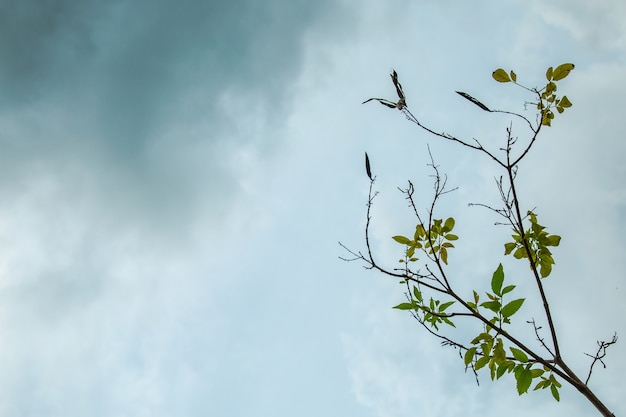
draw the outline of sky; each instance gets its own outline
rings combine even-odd
[[[438,130],[477,139],[498,152],[511,118],[483,113],[453,92],[463,90],[490,106],[533,115],[524,90],[493,81],[490,72],[499,67],[515,70],[521,84],[540,87],[547,67],[573,61],[577,67],[558,87],[574,104],[545,130],[517,175],[523,209],[535,209],[548,231],[562,236],[553,273],[545,282],[565,358],[580,375],[586,375],[597,341],[625,335],[623,294],[626,288],[626,143],[623,138],[626,88],[626,4],[616,0],[494,1],[337,1],[65,0],[35,1],[3,0],[0,9],[0,416],[356,416],[363,417],[528,415],[587,416],[596,412],[580,394],[565,386],[557,404],[545,390],[518,397],[512,377],[493,383],[481,372],[479,386],[453,349],[442,347],[406,313],[390,308],[405,299],[399,283],[339,257],[347,255],[338,243],[363,251],[368,181],[364,167],[364,151],[369,153],[378,193],[373,210],[372,243],[380,262],[392,269],[403,252],[390,236],[410,233],[416,223],[397,188],[412,180],[425,210],[432,192],[427,145],[454,191],[438,205],[438,217],[455,217],[460,240],[450,258],[450,273],[464,292],[488,290],[491,275],[499,263],[527,300],[515,328],[536,345],[527,319],[543,320],[533,287],[523,290],[527,267],[503,255],[502,245],[511,236],[490,212],[467,203],[498,204],[497,166],[482,155],[427,135],[394,110],[362,101],[370,97],[395,98],[388,72],[397,70],[413,115]],[[621,338],[594,372],[589,386],[616,415],[623,415],[624,346]],[[529,136],[522,126],[514,126],[521,140]],[[461,328],[460,338],[472,339],[471,329]]]

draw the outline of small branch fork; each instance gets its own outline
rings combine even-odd
[[[556,331],[539,271],[533,259],[532,252],[525,234],[520,207],[515,181],[519,163],[528,153],[535,143],[542,126],[540,120],[535,127],[525,116],[505,111],[491,110],[467,94],[459,92],[462,96],[473,102],[486,111],[511,115],[522,119],[528,124],[532,132],[531,139],[519,156],[513,158],[512,151],[517,139],[512,134],[511,125],[506,130],[506,147],[499,150],[504,152],[504,158],[500,158],[491,151],[483,147],[477,139],[472,143],[444,132],[438,132],[420,123],[407,107],[405,96],[396,71],[392,71],[391,78],[398,96],[398,102],[374,97],[363,102],[376,101],[387,107],[400,110],[407,119],[434,136],[449,140],[487,155],[492,160],[506,171],[506,185],[502,176],[496,182],[504,207],[496,209],[482,204],[473,204],[488,208],[506,219],[506,223],[497,223],[509,225],[521,237],[542,303],[550,333],[550,347],[539,333],[540,328],[533,319],[527,323],[533,326],[537,339],[541,345],[549,354],[551,358],[545,358],[540,355],[473,308],[455,292],[445,271],[444,264],[436,252],[430,253],[424,251],[428,259],[423,272],[411,270],[407,258],[402,269],[389,269],[381,266],[374,258],[370,237],[371,213],[374,199],[377,195],[373,188],[376,177],[372,176],[369,158],[366,153],[366,168],[370,183],[367,206],[365,237],[367,253],[353,251],[340,242],[341,247],[351,254],[350,258],[340,257],[344,261],[363,261],[366,269],[374,269],[388,276],[401,280],[407,287],[407,297],[410,301],[411,283],[419,289],[427,288],[437,293],[447,295],[460,304],[464,310],[451,313],[439,313],[428,311],[429,314],[447,318],[452,317],[473,317],[523,351],[529,356],[530,360],[541,364],[577,389],[605,416],[614,416],[587,386],[594,366],[598,361],[605,367],[603,360],[606,354],[606,349],[617,342],[616,334],[610,341],[598,341],[598,350],[595,355],[585,354],[593,359],[585,383],[567,366],[561,355]],[[420,225],[427,231],[427,239],[431,246],[436,244],[430,233],[430,226],[433,222],[436,205],[440,198],[455,189],[447,189],[447,176],[441,175],[428,147],[430,159],[429,166],[433,169],[434,193],[427,215],[427,219],[421,216],[414,199],[415,188],[409,180],[407,189],[399,189],[405,196]],[[440,333],[437,329],[433,330],[424,319],[419,310],[411,310],[413,317],[431,334],[442,340],[442,345],[451,346],[461,351],[467,351],[468,347]],[[528,89],[539,96],[538,91]]]
[[[594,359],[593,360],[589,370],[588,375],[585,381],[585,385],[587,385],[591,377],[592,371],[595,364],[599,361],[603,366],[603,368],[606,368],[606,364],[602,360],[606,355],[606,349],[610,346],[616,343],[618,339],[616,334],[614,334],[611,340],[607,342],[605,341],[597,341],[598,349],[595,355],[591,355],[586,353],[584,354]]]

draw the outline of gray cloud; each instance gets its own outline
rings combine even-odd
[[[176,216],[176,221],[189,217],[201,194],[221,195],[212,202],[215,209],[238,189],[236,171],[229,164],[229,155],[249,138],[238,136],[235,127],[250,117],[248,105],[270,105],[272,110],[255,115],[277,123],[289,103],[287,89],[299,70],[301,59],[301,36],[321,14],[325,4],[296,1],[289,4],[247,1],[227,2],[179,1],[116,1],[110,2],[57,0],[49,2],[29,2],[9,1],[0,8],[0,57],[5,64],[0,67],[0,117],[8,127],[0,137],[3,154],[3,176],[11,181],[1,185],[1,190],[15,192],[39,176],[55,180],[73,194],[77,191],[93,195],[95,205],[106,205],[108,214],[120,208],[126,218],[145,217],[144,207],[151,207],[150,212]],[[241,120],[233,120],[233,109],[225,109],[223,97],[228,94],[237,94]],[[264,139],[254,146],[270,146],[275,137]]]
[[[159,313],[171,298],[185,301],[180,313],[166,310],[164,320],[180,314],[183,321],[191,321],[215,294],[204,287],[220,279],[207,264],[225,262],[220,256],[231,241],[223,237],[229,221],[241,213],[242,188],[237,153],[244,147],[252,154],[270,152],[280,138],[280,123],[288,108],[288,90],[300,72],[303,36],[325,12],[326,3],[293,2],[139,1],[75,1],[25,2],[9,0],[0,5],[0,203],[2,283],[1,299],[10,316],[0,313],[4,331],[13,338],[13,346],[5,348],[0,368],[17,376],[4,384],[9,415],[43,414],[43,408],[55,406],[55,401],[70,401],[73,389],[87,398],[99,395],[98,377],[83,376],[77,368],[94,360],[109,369],[99,377],[112,387],[140,384],[151,364],[124,365],[125,346],[115,345],[119,332],[126,332],[124,344]],[[48,383],[58,378],[56,364],[71,370],[63,389]],[[24,401],[22,386],[39,388],[35,401]],[[161,340],[157,329],[144,337],[146,344]],[[189,300],[198,293],[204,294],[202,305],[189,306]],[[249,126],[261,126],[268,129],[248,138]],[[76,405],[80,414],[95,407],[89,401]],[[174,336],[184,338],[187,331],[174,322]],[[110,370],[121,366],[142,375],[130,375]],[[164,342],[159,349],[168,350],[175,342]],[[123,395],[112,388],[105,395]],[[59,406],[55,410],[68,416],[67,410]],[[202,322],[193,327],[204,332]]]

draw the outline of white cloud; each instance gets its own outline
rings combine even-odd
[[[622,52],[626,44],[626,31],[623,24],[623,18],[626,14],[626,5],[622,2],[610,0],[602,0],[591,3],[583,1],[566,1],[560,0],[548,3],[537,1],[532,1],[532,11],[548,24],[566,32],[576,41],[590,52],[594,51],[611,52]]]

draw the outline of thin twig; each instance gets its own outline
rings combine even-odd
[[[591,377],[592,371],[595,364],[599,361],[603,366],[606,370],[606,365],[602,360],[606,355],[606,349],[617,342],[617,334],[614,334],[610,342],[602,341],[597,341],[598,347],[596,354],[592,356],[592,355],[585,353],[586,355],[593,358],[593,360],[589,370],[588,375],[585,381],[585,385],[587,385]]]
[[[542,327],[536,325],[534,318],[531,320],[526,322],[533,325],[533,328],[538,341],[539,341],[544,348],[554,357],[555,356],[554,354],[549,347],[545,344],[544,339],[540,336],[538,332]]]

